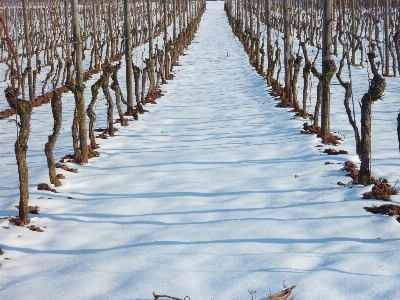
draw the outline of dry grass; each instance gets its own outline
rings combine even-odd
[[[56,164],[56,168],[60,168],[66,171],[74,173],[78,173],[78,169],[76,168],[70,168],[66,165],[59,162],[57,163]]]
[[[293,298],[289,298],[290,295],[292,291],[295,287],[295,285],[294,285],[290,287],[285,287],[285,289],[275,295],[269,297],[265,299],[267,300],[293,300]],[[179,298],[167,295],[159,295],[154,292],[153,293],[154,300],[164,299],[181,300],[186,300],[190,299],[189,295],[182,299],[183,298]],[[252,296],[252,300],[254,296],[254,294],[258,291],[249,291]]]
[[[372,199],[383,200],[387,201],[391,200],[391,195],[397,195],[398,191],[392,188],[387,179],[378,179],[380,180],[375,179],[373,185],[374,183],[374,185],[371,191],[363,194],[363,198],[366,199]]]
[[[349,172],[346,176],[352,177],[353,183],[358,183],[358,178],[359,172],[357,166],[357,165],[350,161],[347,161],[346,163],[345,161],[345,165],[341,170]]]
[[[302,129],[301,134],[320,134],[321,130],[321,128],[319,126],[311,125],[307,122],[303,124],[303,131]]]
[[[399,205],[389,204],[385,204],[380,206],[364,207],[365,210],[374,214],[382,214],[390,216],[399,216],[395,219],[400,223],[400,207]]]
[[[371,181],[373,184],[372,190],[363,194],[363,199],[372,199],[383,200],[387,201],[391,200],[391,195],[397,195],[398,191],[393,188],[389,183],[387,179],[377,179],[371,176]],[[347,161],[342,169],[344,171],[350,172],[346,175],[353,179],[353,184],[357,184],[358,182],[359,171],[357,167],[353,162]]]
[[[324,153],[327,153],[329,155],[335,155],[344,154],[348,154],[348,152],[344,150],[340,150],[338,151],[334,149],[330,148],[327,149],[326,150],[325,148]]]
[[[29,213],[34,214],[39,214],[39,207],[37,206],[28,206]],[[17,206],[14,207],[18,209],[19,209],[19,208],[18,204]]]
[[[44,190],[49,191],[54,193],[58,193],[58,191],[54,189],[51,188],[48,184],[44,183],[39,183],[37,189],[40,190]]]

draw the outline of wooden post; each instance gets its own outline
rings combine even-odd
[[[26,0],[22,0],[22,8],[24,16],[24,29],[25,41],[26,57],[27,57],[26,61],[26,65],[28,69],[28,83],[29,97],[29,101],[33,102],[34,99],[35,101],[35,96],[33,90],[32,66],[32,62],[31,47],[29,39],[28,24],[28,20],[26,4]]]
[[[128,102],[127,113],[128,115],[132,115],[134,113],[132,108],[133,106],[133,94],[132,71],[132,49],[130,31],[131,24],[130,23],[130,0],[124,0],[124,29],[125,49],[125,53],[126,75],[127,101]]]
[[[290,61],[291,57],[290,31],[290,16],[289,12],[290,6],[290,0],[284,0],[283,12],[284,24],[284,69],[285,75],[284,73],[285,79],[284,78],[285,84],[285,89],[286,101],[291,101],[291,71],[292,73]]]
[[[330,82],[332,77],[336,72],[336,66],[332,58],[331,49],[332,51],[332,24],[333,20],[332,15],[333,11],[332,10],[333,0],[324,1],[323,25],[322,48],[322,76],[321,80],[322,88],[322,95],[321,118],[321,137],[323,142],[328,142],[331,135],[330,130]]]
[[[73,37],[74,41],[75,63],[75,97],[76,110],[78,115],[79,121],[79,135],[80,147],[82,163],[88,163],[88,154],[87,133],[86,116],[85,112],[86,108],[84,97],[84,91],[83,76],[82,53],[82,43],[81,38],[79,17],[78,10],[78,0],[71,0],[72,24]]]

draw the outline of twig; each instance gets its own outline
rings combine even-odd
[[[288,288],[286,288],[282,291],[275,295],[267,298],[267,300],[292,300],[292,298],[289,298],[290,295],[292,291],[295,287],[295,285],[292,286]]]
[[[6,34],[6,40],[8,44],[9,48],[10,51],[16,64],[18,80],[18,91],[19,91],[21,84],[21,80],[20,71],[18,65],[18,58],[14,48],[13,43],[9,35],[8,27],[6,26],[5,21],[2,15],[0,13],[0,23],[2,24],[4,31],[5,36]]]
[[[154,291],[153,293],[154,299],[157,300],[160,298],[166,298],[176,300],[190,300],[190,297],[187,296],[183,299],[170,296],[166,295],[157,295]]]
[[[393,187],[394,189],[398,183],[399,180],[398,179]]]

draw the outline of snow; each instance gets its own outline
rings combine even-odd
[[[6,299],[152,299],[152,292],[183,298],[188,295],[193,299],[251,299],[250,290],[258,290],[255,299],[264,299],[271,293],[276,293],[285,285],[297,285],[292,294],[297,299],[400,299],[398,262],[400,258],[400,225],[394,218],[367,213],[362,208],[382,202],[361,199],[361,194],[371,188],[349,184],[343,187],[335,183],[350,181],[340,169],[346,160],[357,162],[352,131],[342,104],[344,91],[340,86],[332,86],[332,130],[346,136],[338,149],[349,150],[349,155],[329,156],[321,152],[332,146],[316,147],[320,142],[315,136],[299,134],[304,120],[293,118],[293,113],[275,106],[276,102],[268,93],[266,82],[249,66],[247,57],[227,24],[222,2],[209,2],[195,39],[175,69],[175,79],[162,86],[164,95],[156,105],[145,105],[149,111],[127,127],[119,127],[115,137],[98,141],[100,156],[80,167],[77,174],[56,169],[67,176],[57,194],[36,190],[38,183],[49,182],[43,148],[53,126],[50,105],[34,108],[28,154],[30,205],[39,205],[40,215],[31,215],[31,223],[44,229],[43,233],[9,225],[7,219],[1,219],[1,237],[0,296]],[[385,99],[373,105],[373,175],[387,177],[393,185],[400,178],[396,126],[396,98],[399,92],[399,78],[388,78]],[[0,217],[14,216],[19,198],[17,169],[13,149],[16,133],[15,124],[1,119],[0,194]],[[70,128],[72,117],[73,95],[63,94],[64,124],[55,149],[56,160],[72,151]],[[366,91],[367,70],[355,67],[352,74],[356,100]],[[106,127],[104,99],[97,107],[98,127]],[[393,203],[399,203],[399,196],[393,196]],[[87,87],[86,100],[91,98]]]

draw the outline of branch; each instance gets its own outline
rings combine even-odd
[[[160,298],[167,298],[175,300],[184,300],[188,298],[189,299],[190,299],[187,295],[184,299],[173,297],[166,295],[158,295],[154,293],[156,292],[153,292],[153,297],[154,295],[155,300],[158,300]]]
[[[305,41],[300,43],[300,45],[302,49],[306,64],[307,63],[309,62],[309,60],[308,54],[306,48],[305,46],[307,42],[308,44],[309,39],[308,37]]]
[[[342,80],[341,75],[342,70],[344,66],[344,60],[345,56],[344,54],[342,60],[341,58],[339,69],[337,73],[336,72],[336,76],[340,84],[346,89],[346,83]]]
[[[378,70],[375,65],[374,58],[375,60],[376,55],[374,52],[370,52],[366,55],[368,56],[369,63],[370,61],[371,70],[374,76],[372,80],[370,80],[370,86],[368,92],[371,101],[375,101],[381,98],[384,92],[386,85],[385,79],[379,74]]]
[[[316,68],[314,64],[312,64],[311,71],[315,77],[320,78],[322,75]]]
[[[317,47],[317,53],[314,59],[313,63],[314,65],[319,55],[319,53],[321,49],[321,47]]]
[[[292,287],[286,288],[277,294],[273,296],[267,298],[267,300],[290,300],[294,298],[288,298],[290,295],[292,291],[296,286],[294,284]]]
[[[380,75],[377,68],[376,67],[374,60],[377,56],[374,52],[370,52],[366,55],[368,56],[369,63],[370,61],[371,70],[374,76],[380,76]]]
[[[20,73],[18,65],[18,58],[13,45],[11,38],[10,38],[8,29],[5,23],[5,21],[3,17],[0,12],[0,22],[2,25],[4,29],[4,34],[5,32],[7,42],[11,53],[13,57],[16,64],[17,69],[18,81],[18,91],[20,88],[21,84],[21,80]]]

